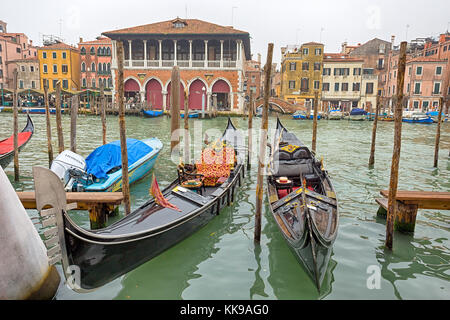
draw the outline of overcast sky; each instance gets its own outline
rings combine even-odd
[[[10,1],[1,0],[0,19],[8,23],[8,32],[24,32],[38,45],[42,45],[42,34],[61,35],[67,44],[76,44],[81,36],[85,41],[94,39],[105,31],[169,20],[178,16],[182,18],[195,18],[226,26],[232,25],[237,29],[249,32],[251,39],[251,51],[255,60],[257,53],[261,53],[265,63],[268,42],[274,42],[274,51],[273,62],[280,62],[280,47],[289,44],[299,44],[311,41],[320,41],[325,44],[325,52],[339,52],[342,42],[347,41],[349,45],[365,42],[376,37],[389,41],[392,35],[396,36],[395,43],[420,37],[437,36],[449,28],[450,18],[450,1],[446,0],[325,0],[302,1],[298,0],[231,0],[227,1],[207,0],[128,0],[124,1],[110,0],[79,0],[72,2],[55,0],[26,1],[22,0]]]

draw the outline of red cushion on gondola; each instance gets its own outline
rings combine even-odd
[[[279,199],[281,199],[286,196],[288,195],[288,190],[286,189],[282,189],[280,190],[276,190],[278,191],[278,195]],[[294,192],[296,190],[300,187],[293,187],[294,188],[292,188]]]
[[[6,139],[2,141],[0,141],[0,155],[8,153],[13,151],[14,149],[14,135],[10,136],[12,137]],[[23,145],[30,137],[32,133],[33,132],[19,132],[18,135],[18,145],[19,147]]]

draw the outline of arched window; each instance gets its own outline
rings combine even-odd
[[[85,47],[82,47],[81,50],[81,54],[84,55],[86,54],[86,50]]]
[[[107,70],[109,74],[111,71],[111,65],[109,62],[107,65]]]
[[[102,54],[101,49],[102,48],[98,47],[97,54],[100,55]]]
[[[92,47],[90,49],[90,55],[95,55],[95,49],[96,48]]]
[[[110,78],[108,78],[108,88],[111,88],[112,86],[112,79]]]
[[[106,63],[103,63],[103,72],[106,73],[107,71],[106,67]]]
[[[91,67],[91,71],[94,72],[95,72],[95,71],[96,67],[95,69],[95,64],[96,63],[92,62]]]
[[[96,81],[94,77],[92,80],[92,88],[95,88],[96,86]]]
[[[107,56],[109,56],[111,55],[111,50],[108,46],[106,50],[107,50],[107,54],[106,52]]]
[[[86,87],[86,78],[83,78],[82,81],[82,87]]]
[[[82,61],[81,68],[81,72],[85,72],[86,70],[86,64],[83,62]]]
[[[100,62],[98,65],[98,72],[101,73],[102,71],[102,65]]]

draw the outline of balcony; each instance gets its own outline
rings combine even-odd
[[[238,65],[237,61],[222,60],[223,67],[221,67],[221,60],[210,60],[205,62],[205,60],[166,60],[128,60],[124,60],[124,68],[143,69],[158,69],[171,68],[176,65],[181,68],[186,69],[192,68],[213,69],[236,69]]]

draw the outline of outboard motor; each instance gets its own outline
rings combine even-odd
[[[86,165],[85,161],[83,157],[69,150],[65,150],[60,154],[57,157],[52,163],[50,168],[61,180],[63,184],[66,191],[82,191],[78,185],[78,184],[84,180],[78,177],[86,177],[85,180],[88,181],[88,176],[86,172]],[[75,190],[72,188],[75,187]]]

